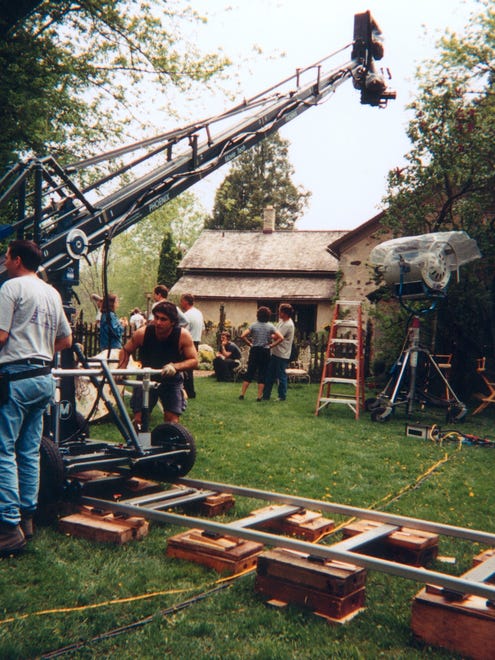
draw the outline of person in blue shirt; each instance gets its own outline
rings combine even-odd
[[[122,338],[124,329],[117,316],[116,311],[118,304],[118,297],[113,293],[103,298],[101,305],[100,334],[100,351],[122,348]]]

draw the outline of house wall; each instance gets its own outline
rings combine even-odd
[[[203,300],[197,297],[196,304],[203,314],[205,322],[210,321],[215,325],[218,325],[220,320],[220,306],[223,305],[225,314],[225,319],[234,327],[239,327],[245,323],[249,324],[256,320],[256,314],[257,306],[254,301],[226,301],[225,299],[219,300]]]
[[[317,307],[317,312],[316,331],[322,331],[325,327],[330,325],[332,319],[333,307],[330,302],[326,303],[319,303]]]
[[[339,298],[342,300],[353,300],[367,303],[366,296],[377,288],[373,280],[373,273],[371,269],[368,265],[369,256],[372,249],[380,243],[389,238],[389,236],[382,233],[374,232],[363,238],[359,241],[343,250],[340,255],[339,265],[342,276],[339,289]]]
[[[257,305],[255,301],[229,301],[224,299],[210,300],[203,300],[198,297],[195,304],[202,313],[206,322],[212,322],[216,327],[220,320],[220,306],[223,305],[224,309],[226,322],[233,327],[237,328],[245,324],[249,325],[256,320]],[[321,331],[326,326],[330,324],[332,316],[332,310],[330,302],[326,303],[319,303],[317,306],[316,330]]]

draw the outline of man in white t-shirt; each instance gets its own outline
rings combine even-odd
[[[154,287],[153,294],[153,299],[152,310],[154,309],[159,302],[168,301],[168,287],[162,284],[160,284]],[[176,306],[177,311],[178,315],[178,322],[179,326],[188,330],[189,330],[189,323],[187,319],[182,311],[179,306]],[[151,312],[147,321],[152,322],[154,318],[152,311]]]
[[[132,332],[134,332],[144,325],[146,324],[146,320],[138,307],[135,307],[132,311],[129,319],[129,323]]]
[[[41,262],[41,250],[32,240],[13,240],[6,253],[5,267],[10,279],[0,288],[0,557],[20,553],[33,533],[32,518],[37,506],[39,479],[40,446],[42,435],[43,413],[55,394],[55,381],[50,371],[55,352],[71,347],[72,341],[71,329],[64,312],[60,295],[54,288],[37,276],[36,272]]]
[[[292,346],[294,339],[295,327],[292,318],[294,311],[291,305],[283,302],[279,307],[279,322],[277,326],[277,331],[283,336],[282,340],[275,339],[272,343],[271,354],[265,381],[265,385],[263,391],[263,400],[269,400],[274,383],[278,380],[278,401],[285,401],[287,394],[287,377],[286,370],[288,366],[290,358]]]
[[[203,313],[194,305],[194,296],[190,293],[186,293],[181,296],[180,301],[180,308],[188,322],[189,326],[189,331],[193,339],[197,351],[201,340],[204,325]],[[185,374],[184,387],[189,398],[195,398],[196,396],[194,385],[193,371],[191,370]]]

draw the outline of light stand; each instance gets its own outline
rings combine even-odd
[[[367,401],[366,406],[371,415],[372,421],[387,422],[396,407],[400,405],[406,405],[408,415],[412,415],[415,401],[419,400],[423,403],[428,402],[447,407],[449,421],[461,421],[467,413],[467,408],[458,398],[430,351],[420,345],[420,318],[415,314],[408,330],[408,346],[401,354],[394,365],[398,368],[389,380],[384,389],[376,399]],[[424,388],[420,390],[418,386],[419,357],[424,356],[424,363],[435,371],[443,384],[448,395],[447,399],[441,399],[432,395]],[[407,381],[406,376],[409,376],[407,393],[403,388]]]

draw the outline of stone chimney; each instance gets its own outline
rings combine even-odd
[[[265,207],[263,211],[263,234],[269,234],[275,232],[275,210],[273,206],[269,205],[269,206]]]

